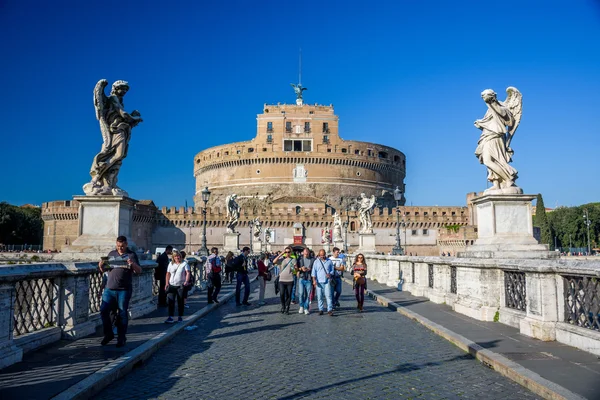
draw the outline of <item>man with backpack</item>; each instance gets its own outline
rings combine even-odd
[[[250,252],[250,247],[244,247],[241,254],[235,258],[233,264],[234,268],[237,273],[236,277],[237,279],[235,297],[236,295],[236,306],[245,305],[247,306],[251,305],[248,301],[250,293],[250,283],[248,273],[248,256]],[[244,285],[244,297],[242,302],[240,302],[241,292],[241,288],[242,282]]]
[[[218,255],[218,250],[215,246],[211,250],[211,255],[207,258],[205,266],[205,272],[208,283],[207,298],[208,304],[219,303],[217,299],[219,293],[221,289],[222,284],[221,279],[221,275],[222,265],[220,257]]]

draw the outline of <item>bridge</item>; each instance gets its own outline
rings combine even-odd
[[[597,261],[543,260],[492,260],[439,257],[369,256],[368,297],[363,314],[358,312],[350,284],[344,284],[340,310],[332,317],[316,313],[283,315],[270,283],[267,288],[267,305],[256,305],[258,290],[254,281],[250,307],[239,307],[231,300],[233,285],[224,285],[221,304],[207,305],[200,279],[182,324],[164,325],[165,309],[156,309],[152,275],[153,261],[143,261],[144,272],[135,278],[127,347],[100,346],[98,306],[99,275],[93,263],[65,263],[0,266],[0,395],[3,399],[140,398],[283,398],[370,398],[374,399],[419,398],[503,398],[521,399],[598,398],[600,367],[600,334],[598,330],[598,276],[600,265]],[[192,268],[197,275],[201,265],[200,261]]]

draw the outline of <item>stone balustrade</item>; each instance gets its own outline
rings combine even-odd
[[[545,341],[558,341],[600,356],[600,261],[590,260],[482,259],[468,258],[387,256],[367,255],[368,277],[386,285],[396,287],[401,283],[402,289],[414,295],[427,297],[431,302],[448,304],[457,312],[482,321],[496,321],[518,328],[522,334]]]
[[[20,361],[24,352],[30,351],[63,338],[77,338],[92,334],[101,322],[99,313],[102,275],[98,270],[96,262],[59,262],[15,265],[0,265],[0,368]],[[130,311],[133,318],[143,315],[157,308],[153,297],[153,273],[156,265],[154,261],[141,261],[143,272],[134,276]]]

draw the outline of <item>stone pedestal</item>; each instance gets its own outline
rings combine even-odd
[[[74,196],[74,200],[79,201],[79,222],[78,237],[71,245],[63,247],[62,253],[76,253],[79,260],[98,260],[100,256],[106,256],[107,253],[115,248],[116,238],[122,235],[128,238],[128,244],[130,248],[135,248],[135,243],[131,241],[131,233],[133,210],[137,201],[123,196]]]
[[[473,245],[467,248],[465,252],[458,253],[458,257],[479,258],[555,258],[557,253],[549,251],[547,245],[539,244],[533,236],[531,201],[537,196],[518,194],[492,194],[475,198],[472,202],[477,208],[477,216],[478,238]]]
[[[261,253],[263,250],[262,242],[259,240],[253,240],[252,244],[252,248],[254,253]]]
[[[225,233],[223,236],[223,248],[224,252],[232,251],[235,255],[239,250],[239,239],[240,233],[234,232],[236,233]]]
[[[23,350],[15,345],[13,339],[14,301],[15,297],[14,290],[14,284],[0,284],[0,368],[3,368],[7,366],[22,361]]]
[[[322,246],[323,249],[325,250],[326,254],[330,254],[331,250],[332,247],[330,243],[323,243]]]
[[[356,253],[376,253],[376,248],[375,233],[359,233],[359,247]]]

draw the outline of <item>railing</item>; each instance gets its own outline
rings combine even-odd
[[[38,279],[26,279],[15,283],[15,292],[13,322],[13,335],[17,337],[24,334],[35,332],[42,329],[54,326],[56,323],[56,317],[54,314],[54,307],[56,294],[55,292],[53,279],[49,278],[40,278]]]
[[[457,293],[457,267],[455,266],[451,266],[450,269],[450,274],[451,278],[450,285],[450,293],[455,294]]]
[[[411,263],[411,283],[415,284],[415,263]]]
[[[600,330],[600,323],[599,319],[600,309],[600,282],[598,278],[582,276],[563,276],[564,288],[564,308],[565,312],[564,321],[570,324],[597,331]]]
[[[89,313],[91,314],[99,312],[102,300],[101,299],[103,289],[102,286],[104,273],[99,271],[92,272],[89,277]]]
[[[428,264],[428,286],[429,288],[433,288],[434,286],[434,268],[433,264]]]
[[[508,271],[504,271],[505,295],[505,306],[509,308],[526,311],[526,280],[525,273],[521,272]]]

